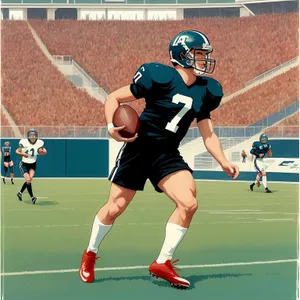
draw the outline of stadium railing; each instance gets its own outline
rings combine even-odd
[[[268,76],[277,71],[281,69],[289,66],[299,61],[299,57],[294,58],[268,71],[258,76],[247,82],[246,81],[245,87],[249,86],[250,85],[255,82],[260,80],[267,76]]]
[[[261,132],[264,132],[268,134],[270,138],[275,137],[292,138],[299,137],[299,124],[294,126],[273,126],[267,129],[262,126],[234,127],[214,127],[214,130],[218,137],[223,138],[249,138]],[[98,126],[35,126],[34,128],[38,131],[40,138],[99,138],[106,139],[110,137],[105,126],[100,127]],[[198,128],[190,128],[183,140],[190,141],[201,136]],[[10,126],[1,126],[1,137],[15,137]],[[32,128],[29,126],[18,126],[23,138],[26,137],[27,131]]]

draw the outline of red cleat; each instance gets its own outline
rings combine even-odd
[[[94,280],[94,268],[96,261],[99,257],[96,257],[96,253],[89,251],[87,253],[86,249],[83,254],[83,255],[79,271],[79,275],[82,281],[86,283],[92,283]]]
[[[260,187],[261,184],[258,180],[257,185],[257,187]]]
[[[164,264],[159,264],[155,261],[153,262],[149,268],[149,271],[152,276],[157,278],[161,278],[171,283],[174,287],[181,288],[187,288],[190,286],[190,282],[185,279],[181,277],[175,272],[174,267],[178,270],[181,270],[172,265],[180,260],[176,260],[172,263],[171,264],[171,260],[167,260]]]

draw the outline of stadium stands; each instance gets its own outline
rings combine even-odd
[[[178,21],[120,21],[50,21],[30,20],[31,24],[53,55],[70,55],[108,92],[130,83],[131,79],[139,65],[145,62],[156,61],[169,64],[168,49],[168,41],[177,33],[183,30],[192,28],[205,32],[209,37],[214,48],[213,56],[217,59],[217,66],[214,77],[220,81],[224,87],[225,96],[243,87],[245,83],[264,72],[298,56],[297,30],[298,26],[298,14],[282,14],[280,15],[265,15],[256,17],[240,18],[213,18],[189,19]]]
[[[298,100],[298,96],[299,68],[294,68],[289,71],[282,74],[264,83],[253,88],[247,92],[236,97],[220,107],[212,113],[212,120],[214,125],[219,126],[247,126],[253,124],[269,115],[281,110],[287,106]]]
[[[45,43],[51,54],[70,55],[108,92],[130,83],[133,74],[141,63],[149,61],[158,61],[168,64],[168,39],[182,29],[194,28],[206,32],[214,45],[214,56],[217,60],[217,70],[214,76],[224,85],[225,96],[244,86],[246,82],[261,73],[297,56],[298,51],[297,36],[297,25],[298,19],[296,14],[286,14],[284,15],[266,15],[253,18],[213,18],[176,21],[143,21],[139,22],[129,21],[46,21],[30,20],[35,30]],[[2,31],[3,45],[2,54],[6,59],[2,61],[3,103],[18,125],[29,124],[36,126],[49,126],[103,126],[105,122],[103,105],[81,90],[74,87],[49,61],[36,44],[25,22],[19,21],[2,21]],[[215,126],[247,126],[281,109],[297,100],[298,69],[295,68],[231,100],[212,114],[212,119]],[[137,100],[131,104],[139,113],[144,109],[144,100]],[[75,128],[68,128],[67,134],[74,137]],[[86,130],[97,136],[97,129],[90,128]],[[163,23],[164,31],[160,30]],[[52,136],[59,136],[59,132]]]
[[[103,104],[92,98],[85,92],[76,88],[50,63],[36,44],[25,22],[19,21],[4,21],[2,24],[2,55],[6,59],[2,59],[3,99],[3,104],[18,125],[30,124],[30,126],[44,125],[48,126],[73,125],[85,126],[100,125],[104,124],[104,108]]]
[[[299,137],[299,111],[291,116],[286,118],[280,122],[266,130],[265,133],[270,136],[274,137],[278,136],[279,137],[285,136],[283,137]]]
[[[1,112],[1,126],[10,126],[10,125],[7,119],[2,111]]]

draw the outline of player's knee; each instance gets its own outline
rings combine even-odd
[[[122,213],[125,209],[127,205],[125,198],[119,197],[118,198],[110,197],[108,204],[108,213],[110,217],[115,218],[122,214]]]
[[[191,197],[189,200],[182,202],[178,206],[179,209],[183,215],[187,216],[191,216],[197,211],[198,207],[198,203],[195,197]]]
[[[261,174],[262,176],[266,176],[266,172],[264,171],[262,171]]]

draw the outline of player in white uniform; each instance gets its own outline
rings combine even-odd
[[[22,158],[19,164],[19,168],[21,173],[25,178],[25,182],[22,187],[20,191],[17,195],[20,201],[22,201],[22,194],[25,190],[27,188],[29,194],[34,205],[38,199],[33,195],[32,188],[32,182],[36,169],[36,165],[37,155],[45,155],[48,153],[44,147],[44,142],[38,138],[38,134],[36,130],[32,129],[27,132],[27,139],[21,139],[19,143],[19,147],[16,151],[16,155],[17,154],[22,157]]]

